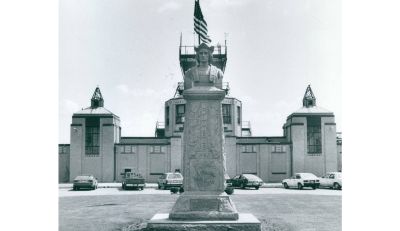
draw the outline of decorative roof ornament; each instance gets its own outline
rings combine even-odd
[[[105,107],[104,106],[104,101],[100,90],[98,86],[97,86],[95,90],[91,99],[91,108]]]
[[[303,100],[303,107],[312,107],[316,106],[316,99],[314,95],[310,86],[309,84],[304,95]]]

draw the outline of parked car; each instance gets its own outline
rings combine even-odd
[[[338,190],[342,188],[342,173],[340,172],[329,172],[324,176],[323,176],[319,179],[320,181],[320,187],[325,187],[332,188]]]
[[[93,190],[97,189],[98,185],[98,182],[96,178],[92,175],[81,175],[83,176],[78,176],[74,179],[73,184],[73,190],[77,190],[83,188],[88,188]]]
[[[122,189],[126,189],[131,188],[139,189],[143,190],[145,184],[145,180],[143,176],[141,174],[137,173],[129,172],[125,172],[127,173],[122,173],[123,177],[122,184]]]
[[[251,174],[240,174],[231,179],[230,182],[231,182],[233,187],[239,187],[243,189],[247,187],[254,187],[257,191],[259,188],[263,183],[262,178],[261,180],[258,176]]]
[[[183,183],[183,177],[181,173],[180,173],[174,172],[176,173],[164,173],[158,180],[158,189],[165,189],[173,187],[177,187],[181,188]]]
[[[229,176],[229,174],[228,176],[225,172],[224,179],[225,177],[225,181],[224,185],[225,187],[224,191],[229,195],[233,194],[234,190],[234,186],[233,188],[231,180]],[[183,193],[184,191],[184,189],[183,184],[182,186],[179,190],[180,193]],[[172,187],[171,190],[173,189]]]
[[[320,184],[319,179],[318,177],[311,173],[296,173],[295,175],[288,179],[284,179],[282,182],[283,186],[287,189],[291,187],[295,187],[296,188],[301,189],[304,187],[310,187],[315,190],[315,189],[319,187]]]
[[[234,186],[233,188],[231,180],[229,176],[229,175],[225,173],[224,177],[225,179],[225,189],[224,191],[229,195],[233,194],[234,192]]]

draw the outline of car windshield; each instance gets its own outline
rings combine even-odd
[[[257,181],[261,181],[262,180],[258,177],[254,175],[250,174],[243,174],[243,176],[249,180]]]
[[[178,179],[182,178],[182,175],[178,173],[175,173],[171,174],[167,177],[170,179]]]
[[[314,174],[310,173],[302,173],[300,174],[302,178],[317,178]]]

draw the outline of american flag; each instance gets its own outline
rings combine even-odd
[[[203,16],[200,6],[199,0],[195,0],[194,19],[194,28],[195,32],[199,35],[200,40],[205,43],[210,43],[211,41],[210,37],[206,34],[208,33],[207,24]]]

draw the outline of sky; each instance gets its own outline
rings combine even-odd
[[[164,121],[164,102],[173,97],[178,83],[183,80],[178,57],[180,36],[182,32],[183,45],[194,45],[193,23],[194,0],[118,0],[60,0],[59,7],[59,143],[70,143],[70,127],[73,113],[90,106],[90,99],[96,87],[100,87],[104,100],[104,106],[121,118],[122,136],[154,136],[156,121]],[[253,136],[283,136],[282,126],[288,115],[300,108],[307,85],[311,84],[318,105],[335,113],[338,133],[342,131],[341,28],[341,1],[321,0],[201,0],[200,3],[213,45],[227,41],[228,51],[228,59],[223,79],[230,84],[230,97],[234,97],[242,101],[243,121],[251,121]]]

